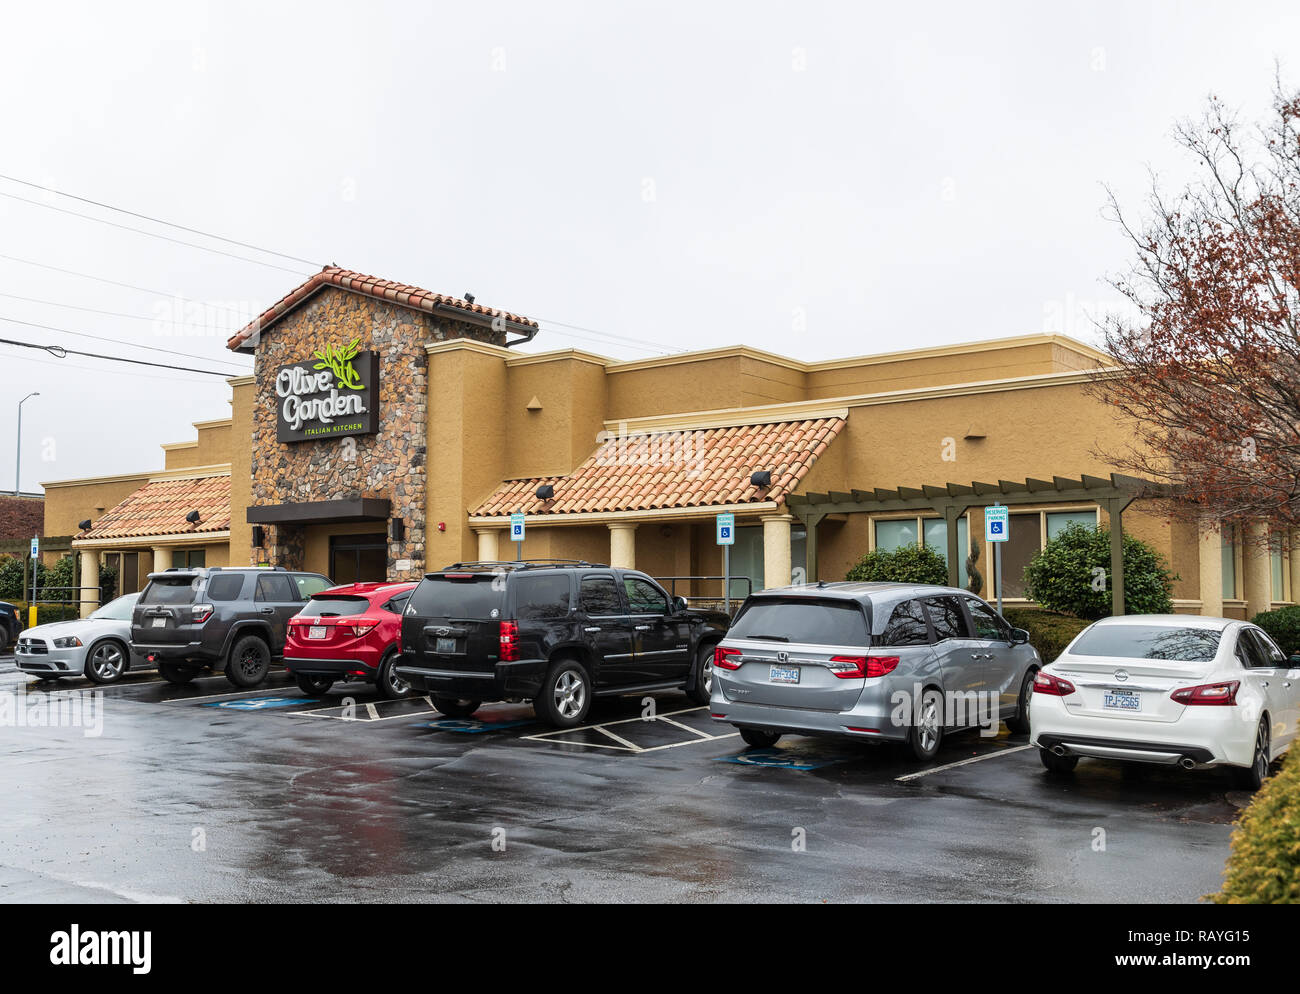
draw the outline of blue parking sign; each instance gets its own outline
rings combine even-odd
[[[986,530],[986,541],[995,543],[1008,541],[1009,537],[1009,508],[1004,505],[992,505],[984,508],[984,514]]]
[[[510,537],[512,541],[519,542],[524,541],[525,535],[525,515],[521,513],[514,513],[510,515]]]
[[[734,513],[721,513],[716,516],[717,538],[717,545],[732,545],[735,541],[735,526]]]

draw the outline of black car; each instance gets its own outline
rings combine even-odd
[[[524,561],[461,563],[426,575],[412,594],[403,617],[400,642],[402,659],[395,671],[418,691],[431,694],[434,706],[450,717],[471,715],[483,701],[531,700],[539,717],[557,727],[574,727],[586,719],[594,697],[683,688],[695,703],[708,703],[713,649],[727,631],[726,614],[689,609],[682,598],[672,598],[652,578],[640,572],[584,563]]]
[[[23,630],[26,626],[20,619],[18,610],[15,605],[7,602],[0,602],[0,650],[2,650],[15,640],[19,632]]]
[[[188,683],[205,667],[222,670],[233,685],[249,688],[265,680],[273,659],[282,657],[289,619],[300,610],[311,595],[332,586],[329,579],[318,574],[273,568],[242,568],[198,567],[186,569],[176,568],[149,574],[149,582],[134,608],[131,631],[132,655],[157,666],[161,677],[174,684]]]

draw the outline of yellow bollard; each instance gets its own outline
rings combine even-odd
[[[33,628],[37,627],[38,621],[38,609],[36,605],[29,605],[29,628]]]

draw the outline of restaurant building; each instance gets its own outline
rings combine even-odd
[[[995,596],[983,542],[983,506],[1003,502],[1011,508],[1011,537],[1004,549],[1004,599],[1024,600],[1023,566],[1066,523],[1111,524],[1154,544],[1179,576],[1174,592],[1178,611],[1242,617],[1290,600],[1300,589],[1300,536],[1253,532],[1249,542],[1161,517],[1145,498],[1159,489],[1113,472],[1097,453],[1120,450],[1128,440],[1120,423],[1084,388],[1107,356],[1071,338],[1045,334],[811,363],[738,345],[627,362],[579,350],[521,351],[539,332],[534,320],[473,302],[328,266],[274,305],[227,343],[255,358],[254,374],[232,380],[229,416],[195,423],[195,439],[165,445],[161,471],[46,484],[46,533],[73,536],[87,587],[102,562],[120,568],[120,593],[140,588],[151,570],[184,565],[267,564],[318,571],[339,582],[410,577],[456,561],[512,559],[509,514],[526,514],[525,557],[578,559],[641,569],[698,598],[721,593],[717,582],[666,579],[721,574],[714,516],[727,511],[736,517],[732,594],[806,580],[836,580],[870,549],[922,543],[946,556],[952,581],[966,585],[973,538],[985,596]]]

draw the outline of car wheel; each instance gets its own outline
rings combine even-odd
[[[471,699],[465,699],[439,695],[434,695],[430,698],[435,708],[444,715],[450,718],[467,718],[473,715],[481,705],[482,701]]]
[[[914,758],[923,762],[931,760],[938,753],[943,737],[943,715],[942,698],[938,692],[932,688],[923,692],[921,702],[913,721],[908,737],[907,744]]]
[[[565,728],[575,727],[585,720],[592,704],[591,681],[585,668],[575,659],[560,659],[553,664],[544,678],[537,698],[534,702],[534,709],[543,720],[556,727]]]
[[[1017,711],[1014,717],[1007,721],[1008,728],[1013,735],[1027,734],[1030,730],[1029,710],[1033,692],[1034,679],[1037,673],[1037,668],[1031,668],[1027,673],[1022,685],[1019,698]]]
[[[1234,780],[1238,789],[1253,792],[1258,790],[1269,775],[1270,729],[1267,719],[1262,719],[1258,727],[1252,763],[1249,768],[1238,768],[1234,770]]]
[[[773,746],[781,739],[782,733],[749,727],[740,727],[739,732],[747,747],[758,748],[765,748]]]
[[[317,697],[324,695],[333,685],[335,681],[328,677],[316,677],[305,674],[295,674],[295,681],[302,692],[308,696]]]
[[[412,696],[413,691],[410,685],[396,674],[396,667],[400,658],[399,654],[394,650],[390,650],[381,661],[376,674],[376,685],[380,693],[384,698],[392,700],[402,699]],[[479,702],[474,702],[476,710]]]
[[[197,674],[197,670],[193,668],[179,665],[174,663],[160,662],[158,666],[158,671],[161,677],[167,682],[178,685],[190,684]]]
[[[229,681],[237,687],[250,688],[260,684],[266,677],[269,671],[271,659],[270,649],[259,636],[250,635],[239,639],[233,647],[225,672]]]
[[[1040,758],[1043,765],[1051,774],[1071,774],[1078,765],[1078,756],[1059,756],[1047,749],[1039,748]]]
[[[710,645],[705,645],[698,651],[691,677],[691,689],[687,691],[688,698],[693,702],[700,705],[707,705],[710,701],[712,688],[714,647]]]
[[[109,684],[118,681],[123,675],[126,669],[126,656],[122,646],[118,643],[110,640],[106,640],[92,645],[87,655],[87,660],[83,671],[86,677],[96,684]]]

